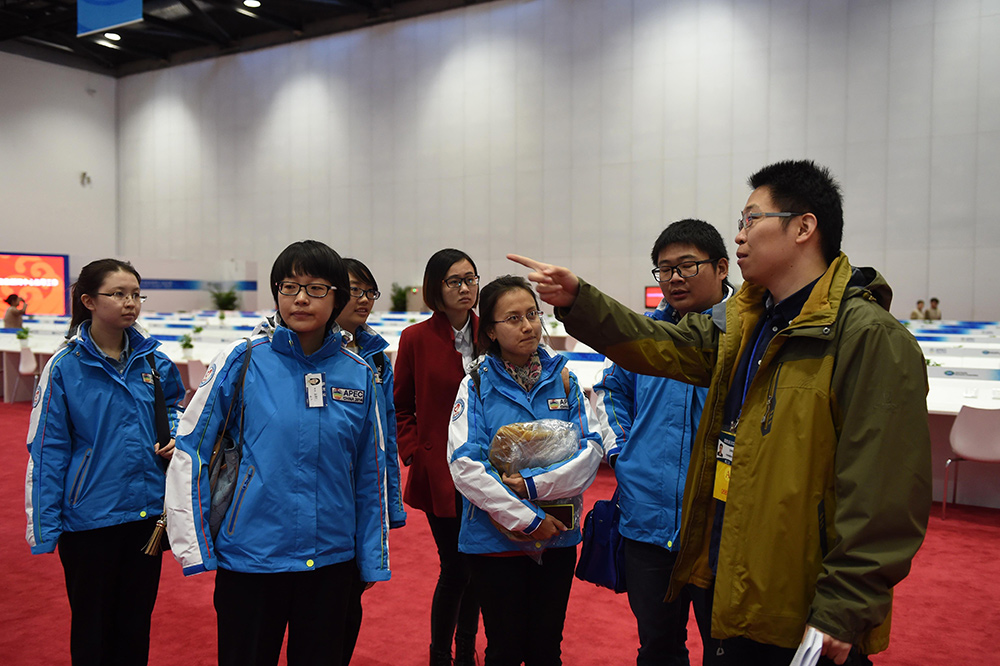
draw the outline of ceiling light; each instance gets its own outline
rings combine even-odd
[[[243,3],[246,7],[253,8],[257,8],[261,6],[260,0],[244,0]]]
[[[112,41],[120,41],[122,37],[118,34],[113,32],[107,32],[103,34],[105,38]]]

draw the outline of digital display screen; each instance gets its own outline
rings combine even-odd
[[[659,286],[647,286],[645,289],[645,307],[648,309],[655,309],[660,303],[663,298],[663,294]]]
[[[67,283],[68,255],[20,254],[0,254],[0,299],[6,300],[10,294],[16,294],[27,302],[27,315],[47,314],[52,315],[67,315],[68,287]],[[5,301],[0,307],[5,311],[8,306]]]

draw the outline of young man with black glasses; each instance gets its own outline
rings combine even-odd
[[[682,498],[690,453],[708,389],[667,378],[636,374],[608,360],[600,380],[592,389],[606,459],[615,471],[622,514],[619,529],[625,540],[625,574],[629,604],[638,624],[639,643],[636,665],[686,666],[689,662],[686,638],[691,597],[687,588],[673,601],[664,603],[679,542]],[[671,223],[657,238],[651,251],[652,271],[664,297],[658,307],[646,316],[658,321],[678,322],[690,312],[707,312],[734,292],[727,281],[729,260],[724,241],[715,227],[701,220],[687,219]],[[694,589],[696,613],[704,640],[710,637],[706,597]]]
[[[630,312],[565,269],[510,255],[528,267],[542,299],[555,306],[569,333],[632,371],[654,373],[710,387],[688,473],[679,550],[672,574],[671,599],[688,583],[713,591],[712,632],[716,663],[787,665],[802,642],[820,646],[821,663],[868,664],[867,656],[887,648],[893,587],[906,576],[925,533],[931,500],[930,446],[926,404],[927,381],[923,356],[913,336],[888,313],[892,290],[874,269],[853,267],[839,248],[843,230],[842,195],[828,170],[808,161],[787,161],[766,166],[748,179],[752,191],[738,219],[737,262],[747,283],[712,315],[691,314],[678,323],[656,322]]]

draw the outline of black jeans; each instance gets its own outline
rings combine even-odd
[[[473,640],[478,631],[479,617],[479,604],[474,587],[470,584],[471,578],[468,556],[458,551],[458,539],[462,509],[462,497],[456,490],[456,517],[441,517],[428,513],[426,515],[438,552],[440,563],[440,571],[432,602],[431,615],[431,646],[433,650],[450,653],[456,631]]]
[[[249,573],[235,572],[220,568],[217,572],[214,599],[218,622],[219,666],[272,666],[278,663],[286,627],[288,631],[287,662],[290,666],[306,666],[329,663],[342,654],[352,584],[355,580],[356,562],[352,560],[327,566],[312,571],[269,573]]]
[[[629,604],[637,622],[640,645],[636,661],[637,666],[688,666],[690,662],[686,645],[690,599],[685,589],[676,600],[668,603],[664,601],[677,554],[659,546],[625,538],[624,543],[625,565]]]
[[[143,549],[155,526],[156,518],[80,532],[65,532],[59,537],[58,550],[64,571],[68,596],[72,614],[70,645],[73,666],[140,666],[148,663],[150,624],[158,590],[162,557],[145,555]]]
[[[485,666],[544,666],[560,666],[562,634],[576,560],[576,547],[548,549],[543,553],[541,566],[525,555],[508,556],[470,555],[474,583],[480,598],[487,641]]]

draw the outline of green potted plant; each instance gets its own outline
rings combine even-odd
[[[236,310],[238,307],[239,298],[235,288],[224,290],[221,287],[209,289],[215,308],[220,311]]]
[[[404,312],[407,308],[406,304],[407,298],[408,287],[404,287],[395,282],[393,282],[391,286],[390,294],[391,310],[397,312]]]
[[[191,359],[193,354],[192,350],[194,346],[193,339],[191,334],[184,334],[177,338],[182,351],[182,356],[186,359]]]
[[[21,348],[28,348],[28,339],[30,332],[26,326],[16,331],[15,336],[19,341]]]

